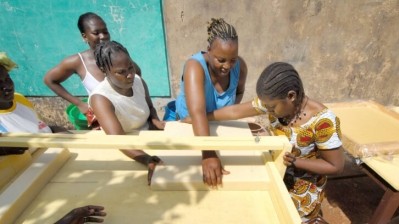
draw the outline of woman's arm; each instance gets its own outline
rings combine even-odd
[[[237,104],[241,102],[244,94],[246,81],[247,77],[247,66],[244,60],[240,57],[238,59],[240,63],[240,70],[239,81],[236,93],[236,97],[235,104]]]
[[[208,121],[206,115],[206,108],[204,84],[205,80],[205,75],[202,66],[196,61],[190,58],[187,62],[184,68],[184,72],[183,76],[187,107],[192,121],[194,134],[197,136],[209,136],[210,134]]]
[[[77,73],[77,68],[81,65],[81,61],[78,55],[74,55],[65,59],[59,64],[47,72],[44,78],[44,83],[55,93],[59,96],[73,104],[77,106],[82,113],[87,113],[88,107],[86,103],[82,102],[79,98],[74,96],[67,91],[61,84],[75,73]]]
[[[313,173],[325,175],[341,173],[343,171],[345,160],[342,147],[336,149],[326,150],[319,150],[320,154],[320,158],[316,159],[311,159],[295,158],[293,154],[287,152],[284,156],[284,164],[288,166],[294,164],[298,169],[302,169]]]
[[[145,92],[145,98],[148,106],[150,110],[150,114],[149,119],[148,119],[155,128],[150,126],[150,129],[163,130],[165,127],[165,122],[160,120],[157,114],[157,112],[153,105],[149,92],[148,87],[146,83],[143,79],[141,79],[142,81]]]
[[[259,115],[261,114],[252,106],[252,101],[247,102],[243,103],[229,106],[219,109],[207,114],[207,118],[211,121],[222,120],[234,120],[242,118],[254,116]]]

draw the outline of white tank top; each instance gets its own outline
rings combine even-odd
[[[94,77],[88,70],[82,57],[80,53],[78,53],[79,56],[85,69],[86,73],[84,79],[83,78],[82,83],[86,90],[88,94],[89,96],[93,90],[99,85],[100,81],[99,81],[96,79]]]
[[[136,130],[148,130],[148,126],[147,119],[149,118],[150,112],[148,105],[145,98],[145,90],[141,78],[137,75],[135,75],[134,83],[132,88],[133,90],[133,96],[130,97],[124,96],[116,92],[111,86],[107,78],[98,85],[92,92],[89,98],[89,106],[90,104],[90,97],[97,94],[101,95],[105,97],[110,100],[113,105],[115,109],[115,113],[125,132],[127,133]]]

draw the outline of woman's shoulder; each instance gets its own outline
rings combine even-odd
[[[314,101],[313,105],[314,115],[313,117],[317,118],[315,119],[317,120],[321,120],[328,119],[334,121],[335,121],[337,116],[336,116],[334,112],[323,104],[317,101]]]
[[[64,68],[77,70],[82,63],[80,57],[78,53],[73,55],[68,56],[61,61],[59,65],[60,66]]]

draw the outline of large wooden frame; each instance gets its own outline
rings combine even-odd
[[[392,217],[399,206],[399,176],[397,171],[399,170],[399,114],[373,101],[355,101],[349,102],[325,104],[340,118],[344,147],[349,153],[355,157],[363,171],[375,181],[385,192],[370,221],[371,224],[378,223],[387,223]]]
[[[163,220],[173,219],[172,223],[185,223],[189,220],[193,223],[218,223],[250,220],[254,223],[301,223],[300,218],[281,178],[286,168],[282,164],[282,154],[292,149],[286,137],[268,136],[253,137],[169,137],[157,135],[147,131],[138,133],[142,136],[109,136],[96,132],[90,132],[71,135],[57,134],[50,135],[44,134],[8,134],[0,138],[0,146],[59,147],[68,148],[71,153],[71,157],[59,171],[52,166],[47,167],[57,174],[52,178],[47,173],[48,180],[41,183],[42,190],[34,201],[25,200],[25,206],[19,202],[18,206],[25,212],[16,215],[15,223],[21,223],[27,219],[31,223],[38,223],[55,221],[72,208],[89,204],[101,204],[105,206],[108,213],[105,223],[131,223],[135,221],[128,218],[130,212],[126,205],[132,209],[131,213],[136,222],[147,223],[164,223],[149,216],[152,212],[161,215]],[[201,193],[197,191],[189,192],[153,192],[145,186],[145,176],[146,170],[136,163],[132,168],[130,160],[122,155],[116,148],[139,148],[166,152],[165,149],[192,150],[220,149],[239,150],[262,150],[269,180],[268,189],[264,191],[210,191]],[[117,195],[125,191],[117,190],[127,184],[136,190]],[[110,175],[109,182],[97,181],[105,176]],[[144,196],[149,197],[141,203],[134,203]],[[104,205],[105,198],[114,206]],[[180,214],[181,218],[173,218],[173,213]],[[135,196],[136,200],[130,201],[125,199]],[[52,215],[52,217],[45,216],[43,210]],[[93,194],[98,191],[95,198],[87,196]],[[132,182],[127,181],[133,177],[138,177]],[[140,211],[147,208],[152,211]],[[5,198],[11,195],[0,195]],[[0,213],[0,224],[3,217]],[[147,200],[153,201],[147,205]],[[120,177],[126,180],[121,182]],[[135,191],[140,192],[138,197]],[[76,199],[73,194],[79,195]],[[160,201],[154,200],[157,196]],[[186,197],[192,202],[188,203]],[[66,199],[68,204],[63,204]],[[171,208],[168,204],[174,204]]]

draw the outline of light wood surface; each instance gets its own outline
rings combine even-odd
[[[336,115],[341,119],[341,130],[342,130],[345,149],[355,156],[362,157],[364,149],[368,148],[372,150],[376,150],[380,153],[391,153],[389,152],[399,153],[399,114],[396,113],[373,101],[355,101],[351,102],[335,103],[326,104],[326,106],[333,110]]]
[[[290,148],[287,138],[271,138],[261,137],[260,142],[253,144],[254,138],[249,136],[247,141],[252,143],[246,145],[245,149],[252,148],[254,144],[256,150],[243,151],[247,154],[249,151],[258,153],[266,151],[263,160],[265,164],[267,174],[268,190],[237,191],[233,190],[229,191],[214,190],[210,191],[153,191],[147,184],[147,172],[146,168],[123,155],[119,150],[115,150],[115,144],[119,146],[131,146],[124,141],[148,139],[156,139],[159,149],[155,150],[151,146],[147,152],[161,157],[169,157],[172,147],[166,142],[162,132],[141,132],[136,136],[121,136],[125,138],[109,138],[100,132],[80,132],[72,138],[65,136],[55,137],[65,144],[70,144],[66,140],[74,141],[78,139],[80,143],[86,142],[82,148],[70,148],[71,157],[63,167],[40,192],[14,223],[19,224],[52,223],[74,208],[90,204],[102,205],[106,207],[107,216],[104,223],[116,223],[120,224],[143,223],[165,224],[170,223],[255,223],[300,223],[300,219],[281,178],[281,171],[277,167],[276,160],[268,153],[268,149],[275,149],[279,152]],[[223,137],[215,137],[215,139],[223,139],[219,146],[224,151],[231,153],[232,163],[246,163],[242,157],[236,157],[241,152],[235,147],[237,140],[244,137],[230,137],[228,141]],[[201,143],[191,137],[181,137],[191,145],[199,145],[188,153],[200,153]],[[117,142],[109,148],[102,146],[100,150],[94,147],[99,144],[108,141]],[[184,144],[185,147],[177,147],[180,153],[188,145]],[[45,136],[36,136],[40,143]],[[231,145],[234,150],[224,150]],[[13,138],[26,138],[19,136],[13,136]],[[89,143],[96,145],[89,147]],[[215,142],[208,146],[215,146]]]
[[[0,156],[0,193],[2,192],[6,185],[8,185],[13,178],[15,177],[28,166],[31,162],[32,158],[31,154],[27,151],[25,151],[25,153],[21,155],[16,155]]]
[[[273,170],[270,175],[271,179],[271,191],[153,191],[147,185],[147,173],[145,167],[131,160],[116,150],[71,149],[71,158],[43,189],[14,224],[31,224],[52,223],[75,207],[91,204],[102,205],[106,208],[107,216],[104,223],[121,224],[141,223],[164,224],[171,223],[175,224],[202,223],[216,224],[223,223],[279,224],[300,223],[300,218],[275,167],[267,168]]]
[[[399,156],[398,154],[396,155],[388,155],[380,156],[365,158],[362,159],[364,163],[365,163],[374,171],[381,177],[385,180],[394,188],[398,191],[399,191],[399,173],[398,175],[399,167]]]
[[[69,157],[69,151],[66,149],[61,149],[53,148],[39,151],[37,157],[32,162],[29,167],[14,180],[7,187],[0,195],[0,223],[5,224],[10,223],[14,223],[15,219],[22,213],[27,206],[43,188],[53,176],[62,166]]]
[[[150,136],[113,135],[105,135],[100,138],[96,135],[84,134],[76,134],[72,135],[64,134],[10,134],[0,138],[0,146],[21,147],[52,147],[75,148],[118,149],[144,149],[149,150],[158,149],[169,150],[167,149],[190,150],[223,150],[227,148],[230,150],[245,150],[249,148],[252,150],[280,150],[286,147],[286,137],[278,136],[259,136],[259,142],[256,142],[254,137],[221,137],[211,136],[179,137],[157,136],[156,137]]]
[[[170,191],[183,190],[213,190],[203,183],[201,159],[201,152],[197,151],[195,152],[186,150],[182,151],[173,150],[166,152],[159,152],[156,154],[164,155],[160,158],[166,163],[162,166],[158,166],[155,171],[152,179],[151,186],[151,190],[166,190]],[[219,156],[225,169],[232,173],[223,176],[223,185],[218,188],[220,190],[269,190],[270,177],[268,175],[262,159],[262,152],[250,150],[230,151],[227,145],[225,150],[218,151]],[[232,121],[225,122],[209,122],[210,132],[211,136],[248,137],[252,137],[252,134],[246,122]],[[161,135],[173,137],[184,136],[190,137],[194,136],[192,125],[179,122],[167,122],[164,132],[157,132]]]
[[[355,102],[336,103],[326,104],[329,108],[333,110],[340,119],[342,131],[344,148],[354,156],[359,158],[381,177],[397,190],[399,190],[399,176],[397,172],[399,169],[398,155],[399,157],[399,114],[373,101],[353,101]]]

